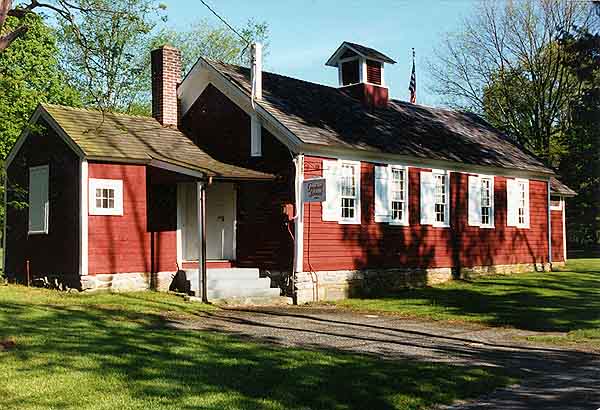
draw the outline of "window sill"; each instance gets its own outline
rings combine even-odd
[[[360,225],[361,223],[360,221],[354,220],[340,220],[339,219],[338,224],[342,224],[346,225],[346,224],[350,225],[354,224],[355,225]]]
[[[400,221],[391,221],[390,220],[389,225],[396,226],[409,226],[409,224],[408,222]]]
[[[495,229],[495,225],[480,225],[482,226],[478,226],[482,229]]]
[[[28,235],[47,235],[48,233],[48,231],[46,230],[44,231],[28,231]]]
[[[90,210],[89,213],[90,216],[123,216],[123,212],[119,210]]]
[[[434,227],[439,228],[450,228],[450,225],[448,224],[433,224],[430,226]]]

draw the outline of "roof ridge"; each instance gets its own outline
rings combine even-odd
[[[287,75],[274,72],[270,71],[263,70],[263,75],[266,74],[288,79],[317,86],[335,90],[337,90],[340,88],[329,85],[305,80]],[[228,66],[233,67],[241,68],[249,71],[251,69],[248,67],[219,61],[205,58],[206,61],[210,63],[215,63]]]
[[[103,111],[97,108],[93,107],[77,107],[59,104],[55,104],[44,102],[39,104],[43,107],[54,107],[62,109],[87,112],[92,113],[102,113]],[[157,121],[154,117],[137,114],[124,113],[107,110],[105,113],[111,114],[116,116],[120,116],[136,118],[147,119]]]

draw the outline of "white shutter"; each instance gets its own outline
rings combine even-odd
[[[375,189],[375,205],[374,214],[375,222],[389,222],[390,218],[390,166],[375,166],[374,191]]]
[[[262,156],[262,130],[261,123],[259,119],[256,114],[251,114],[251,157],[258,157]]]
[[[529,183],[529,180],[525,180],[525,223],[525,227],[529,228],[530,226],[530,208],[529,203],[530,205]]]
[[[355,192],[356,198],[356,205],[354,222],[357,224],[361,224],[361,211],[362,207],[361,200],[361,162],[355,162],[354,171],[354,176],[356,183],[356,188]],[[340,214],[341,212],[341,205],[340,207]]]
[[[48,233],[48,228],[49,201],[48,198],[49,170],[49,166],[31,167],[29,173],[29,233]]]
[[[322,202],[322,221],[339,221],[341,214],[341,205],[339,195],[339,176],[340,168],[337,160],[323,160],[323,176],[326,180],[326,201]]]
[[[469,226],[481,226],[481,178],[478,176],[468,176],[468,222]]]
[[[432,225],[435,219],[435,184],[432,172],[421,171],[420,176],[420,197],[421,225]]]
[[[507,189],[507,226],[517,226],[518,218],[518,186],[517,181],[512,179],[506,179]]]

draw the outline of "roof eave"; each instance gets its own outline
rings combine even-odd
[[[314,144],[303,144],[297,148],[305,155],[326,156],[344,159],[352,159],[370,162],[376,162],[394,164],[394,163],[417,167],[446,169],[451,171],[487,174],[492,173],[499,176],[531,178],[544,180],[548,180],[556,174],[550,169],[536,171],[519,168],[511,168],[496,166],[465,163],[456,161],[431,159],[412,156],[375,151],[359,150],[350,147],[346,148],[334,147],[326,145]]]

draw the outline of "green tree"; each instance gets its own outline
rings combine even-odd
[[[563,115],[571,100],[579,91],[579,85],[564,63],[566,57],[564,48],[559,46],[557,41],[564,32],[571,30],[572,26],[590,27],[598,23],[598,16],[592,13],[591,3],[565,0],[520,0],[516,1],[488,1],[479,3],[472,16],[466,19],[460,32],[449,35],[431,67],[431,73],[435,80],[434,89],[446,98],[448,104],[483,114],[490,122],[506,131],[512,137],[550,162],[556,161],[551,152],[561,149],[553,143],[561,140],[564,129]]]
[[[571,102],[568,113],[570,126],[565,133],[566,153],[562,156],[559,170],[565,182],[578,192],[577,196],[569,201],[567,209],[568,233],[570,242],[586,247],[600,246],[600,36],[580,29],[576,34],[565,35],[561,42],[567,53],[568,57],[566,64],[581,85],[579,96]]]
[[[9,31],[23,23],[27,24],[28,31],[24,34],[0,55],[0,157],[4,159],[19,136],[38,103],[43,102],[68,105],[78,105],[80,101],[77,93],[74,89],[67,85],[57,59],[58,52],[55,34],[51,28],[45,24],[42,18],[35,14],[31,13],[22,19],[10,17],[6,20],[5,30]]]
[[[186,31],[176,31],[165,29],[161,30],[151,43],[151,49],[167,43],[182,50],[182,68],[185,73],[190,70],[200,56],[213,60],[228,63],[249,66],[249,44],[257,41],[263,44],[264,55],[268,55],[268,44],[269,32],[267,23],[249,19],[244,27],[239,30],[243,39],[226,27],[213,25],[208,20],[202,19]]]
[[[142,88],[135,102],[130,105],[128,112],[133,114],[144,115],[151,115],[151,91],[150,51],[164,44],[169,44],[181,50],[182,58],[182,76],[188,72],[197,61],[200,56],[213,60],[234,64],[249,66],[249,43],[257,41],[263,44],[263,55],[268,57],[269,32],[267,23],[249,19],[243,28],[238,30],[243,39],[226,27],[214,25],[204,18],[185,31],[176,31],[164,28],[157,33],[146,46],[144,54],[145,58],[140,77],[142,81]]]
[[[59,20],[60,34],[61,63],[73,86],[79,90],[86,105],[93,106],[102,110],[109,110],[129,112],[138,105],[146,90],[147,84],[143,76],[147,62],[146,54],[148,45],[152,40],[158,23],[167,18],[163,11],[167,7],[152,0],[77,0],[90,10],[76,13],[73,19],[74,23],[67,20]]]

